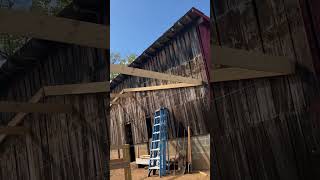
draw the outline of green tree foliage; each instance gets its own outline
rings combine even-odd
[[[110,60],[111,64],[117,64],[126,65],[130,64],[136,59],[137,55],[133,54],[131,54],[125,57],[122,57],[120,53],[111,53],[110,56]],[[119,73],[110,73],[110,80],[114,79],[118,74],[119,76]]]

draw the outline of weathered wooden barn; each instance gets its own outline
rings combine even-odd
[[[319,74],[319,40],[318,36],[319,26],[319,2],[314,0],[286,0],[282,1],[274,0],[245,0],[231,1],[211,0],[211,21],[212,25],[211,38],[212,44],[211,63],[221,65],[229,65],[233,64],[255,70],[266,68],[272,71],[278,69],[276,58],[267,59],[274,63],[262,62],[264,56],[249,58],[254,51],[268,55],[283,56],[289,58],[291,62],[296,63],[295,71],[286,75],[270,77],[264,72],[252,71],[246,74],[241,71],[233,74],[235,78],[247,80],[217,82],[211,81],[212,102],[212,112],[210,120],[211,134],[211,177],[222,180],[229,179],[235,180],[240,179],[319,179],[320,126],[317,111],[319,111],[319,91],[317,78]],[[221,51],[213,50],[219,46],[240,49],[250,52],[246,59],[233,57],[234,61],[224,64],[223,60],[216,58]],[[215,74],[222,72],[221,66],[212,69],[211,80],[215,78]],[[283,71],[285,66],[281,66]]]
[[[22,12],[0,9],[0,32],[15,35],[22,35],[32,38],[0,67],[0,147],[0,179],[4,180],[79,179],[87,180],[100,179],[108,179],[108,164],[109,154],[107,121],[108,117],[109,97],[108,93],[109,83],[109,35],[107,31],[109,23],[109,5],[108,1],[88,0],[75,0],[56,17],[34,14],[30,12]]]
[[[111,100],[110,119],[110,140],[112,145],[121,145],[127,143],[132,145],[131,154],[133,160],[143,155],[149,154],[148,142],[151,137],[152,126],[153,122],[153,113],[161,107],[165,107],[169,109],[170,114],[169,131],[169,138],[173,139],[182,137],[186,137],[186,130],[189,125],[191,129],[191,133],[194,138],[202,139],[200,143],[194,143],[193,150],[194,167],[198,166],[200,168],[209,167],[209,132],[206,123],[206,115],[209,109],[208,102],[208,68],[206,63],[210,49],[209,41],[210,37],[210,29],[209,18],[193,7],[167,31],[148,48],[125,70],[111,82],[110,87],[111,96],[115,95],[115,99]],[[172,145],[171,153],[175,152],[175,145]],[[197,151],[201,157],[196,157]],[[115,65],[111,65],[112,72]]]

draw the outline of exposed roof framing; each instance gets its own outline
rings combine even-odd
[[[175,82],[185,83],[192,84],[202,84],[202,80],[191,78],[179,76],[168,74],[151,71],[135,68],[124,66],[126,65],[111,64],[110,67],[110,72],[120,73],[123,74],[141,77],[157,79],[161,80],[165,80]]]
[[[0,32],[15,35],[19,35],[46,40],[74,44],[91,47],[104,49],[108,49],[109,36],[109,27],[103,25],[81,21],[59,17],[41,15],[29,12],[25,12],[6,10],[2,9],[0,12]]]
[[[213,46],[211,54],[212,64],[213,69],[210,73],[210,82],[217,82],[257,78],[277,76],[293,74],[295,71],[295,67],[294,62],[287,57],[279,56],[271,56],[260,53],[258,53],[217,46]]]

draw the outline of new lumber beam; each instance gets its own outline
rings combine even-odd
[[[115,104],[119,104],[115,102],[119,99],[119,97],[115,97],[110,103],[110,107]],[[123,95],[124,93],[123,89],[118,95]]]
[[[48,86],[44,87],[44,92],[45,96],[53,96],[64,95],[68,95],[75,94],[73,95],[79,94],[83,94],[102,93],[106,93],[110,91],[110,83],[108,82],[92,82],[94,83],[76,84],[64,85]]]
[[[135,88],[129,88],[122,90],[125,92],[135,92],[150,91],[161,90],[172,89],[179,88],[194,87],[202,85],[200,84],[192,84],[182,83],[179,83],[175,84],[160,85],[156,86],[143,87]]]
[[[64,18],[44,15],[28,12],[24,12],[8,10],[0,9],[0,32],[15,35],[27,36],[27,37],[59,42],[79,45],[97,48],[105,49],[109,49],[109,27],[103,25],[86,22]]]
[[[0,102],[0,112],[6,112],[21,113],[19,112],[28,113],[69,113],[73,112],[73,108],[72,105],[60,104],[54,104],[34,103],[24,103]]]
[[[282,73],[268,72],[260,71],[250,70],[239,68],[220,68],[222,69],[217,69],[213,70],[210,74],[210,81],[213,83],[218,82],[229,81],[238,80],[253,79],[267,77],[279,76],[283,75]]]
[[[115,95],[120,97],[115,97],[111,102],[111,107],[114,104],[119,104],[115,102],[122,96],[126,97],[130,92],[141,92],[148,91],[163,90],[179,88],[194,87],[202,85],[203,84],[194,84],[182,83],[179,83],[175,84],[160,85],[156,86],[143,87],[135,88],[129,88],[123,89],[119,94]],[[132,94],[131,96],[128,97],[132,97]]]
[[[202,84],[202,80],[185,77],[168,74],[151,71],[140,69],[130,67],[124,66],[126,65],[111,64],[110,67],[111,67],[110,71],[115,73],[119,73],[128,75],[141,77],[157,79],[161,80],[165,80],[175,82],[185,83],[192,84]]]
[[[15,135],[24,135],[29,133],[31,131],[28,128],[24,127],[0,127],[0,134]]]
[[[294,62],[291,61],[288,57],[280,56],[271,56],[260,53],[252,52],[248,51],[229,48],[225,47],[214,46],[211,48],[212,64],[229,66],[233,67],[259,71],[279,73],[282,75],[292,74],[295,70]]]

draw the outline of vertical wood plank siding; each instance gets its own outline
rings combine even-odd
[[[139,92],[135,93],[134,98],[124,98],[119,100],[120,105],[113,105],[110,112],[110,136],[112,144],[122,144],[126,142],[124,129],[125,123],[131,123],[133,138],[135,144],[146,142],[148,141],[146,117],[151,115],[152,122],[154,112],[162,106],[169,108],[170,113],[169,134],[171,138],[176,136],[178,126],[185,129],[189,124],[193,135],[203,134],[208,133],[205,121],[206,113],[208,112],[207,97],[208,90],[204,85],[198,87],[184,88],[167,90],[163,90],[144,92]],[[157,50],[156,54],[146,60],[139,68],[176,75],[201,79],[207,81],[206,71],[198,34],[198,26],[194,25],[188,27],[172,39],[162,49]],[[171,82],[130,76],[116,86],[112,91],[114,93],[119,92],[125,88],[129,88],[160,85],[170,84]]]
[[[80,118],[77,114],[58,114],[54,115],[40,114],[30,114],[24,118],[23,125],[31,129],[33,136],[22,137],[14,136],[9,137],[1,144],[0,161],[0,179],[17,180],[66,179],[81,179],[85,180],[96,179],[102,179],[103,173],[107,171],[103,166],[108,157],[108,151],[107,136],[108,132],[107,125],[107,108],[109,105],[109,95],[95,94],[89,95],[76,95],[60,96],[44,98],[41,102],[52,103],[64,103],[74,105],[84,118]],[[107,63],[102,54],[101,50],[68,45],[57,46],[56,50],[51,52],[46,60],[42,60],[29,71],[20,76],[13,78],[9,87],[5,88],[1,87],[2,91],[1,100],[16,101],[26,101],[32,97],[41,87],[48,85],[53,85],[105,81],[109,78],[108,73]],[[9,113],[0,113],[0,121],[2,125],[6,125],[15,114]]]
[[[216,100],[212,102],[211,141],[211,178],[223,180],[230,179],[234,180],[239,179],[289,179],[293,180],[300,179],[319,179],[318,169],[319,155],[315,155],[320,151],[319,121],[308,111],[311,100],[317,92],[316,83],[308,70],[313,71],[313,62],[305,28],[299,0],[228,0],[224,1],[214,0],[211,5],[212,13],[212,44],[260,52],[272,55],[281,55],[290,57],[300,65],[295,75],[262,79],[217,83],[211,85]]]

